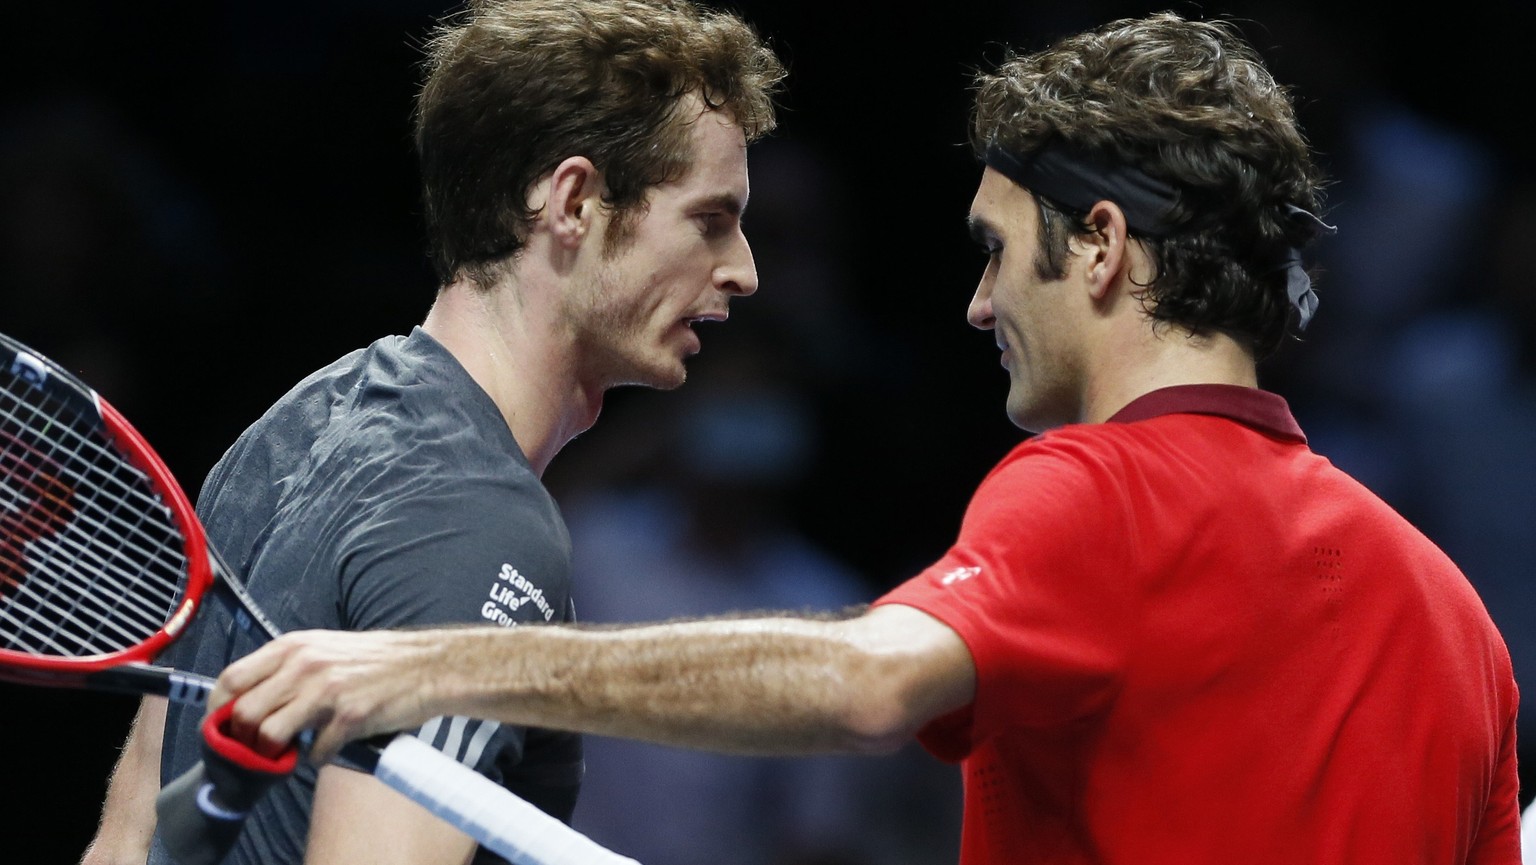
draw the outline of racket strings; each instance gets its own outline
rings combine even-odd
[[[182,534],[171,510],[158,496],[154,482],[116,447],[97,418],[85,416],[48,391],[0,370],[0,577],[0,648],[37,654],[73,657],[112,653],[139,644],[162,628],[176,606],[187,565]]]

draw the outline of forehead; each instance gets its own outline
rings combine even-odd
[[[689,136],[692,161],[683,175],[673,184],[682,192],[703,192],[709,194],[729,193],[739,196],[744,204],[747,193],[747,143],[743,129],[725,111],[703,111],[689,126]]]
[[[1037,210],[1033,197],[1029,192],[990,167],[986,167],[970,208],[968,219],[973,227],[988,230],[1004,235],[1013,235],[1019,232],[1034,232],[1037,218]]]

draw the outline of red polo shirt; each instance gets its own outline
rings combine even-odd
[[[1517,695],[1506,647],[1469,583],[1441,551],[1368,490],[1312,452],[1281,397],[1255,389],[1206,385],[1163,389],[1138,399],[1105,424],[1067,426],[1020,444],[984,479],[968,508],[956,543],[937,563],[879,600],[921,608],[953,628],[969,646],[978,674],[974,703],[925,727],[919,738],[937,757],[962,763],[966,791],[961,865],[1271,863],[1278,865],[1452,863],[1520,863],[1514,735]]]

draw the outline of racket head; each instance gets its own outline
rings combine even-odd
[[[180,633],[217,577],[204,533],[189,500],[159,455],[117,410],[67,370],[7,335],[0,334],[0,678],[31,684],[81,685],[91,673],[155,658]]]

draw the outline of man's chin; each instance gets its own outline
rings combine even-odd
[[[1011,393],[1006,406],[1007,416],[1014,425],[1027,433],[1036,434],[1075,422],[1075,416],[1066,406],[1022,399]]]
[[[670,364],[659,364],[641,369],[632,369],[629,378],[617,384],[621,385],[637,386],[666,391],[676,389],[685,383],[687,376],[687,371],[684,363],[680,360]]]
[[[686,371],[680,369],[677,375],[663,379],[655,380],[648,386],[658,390],[668,391],[680,388],[686,381]]]

